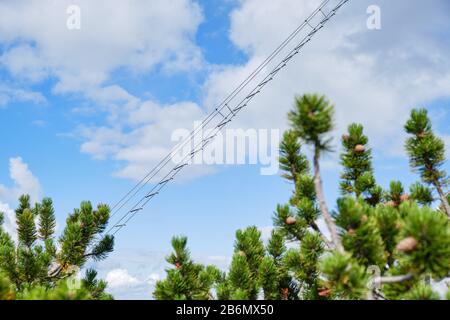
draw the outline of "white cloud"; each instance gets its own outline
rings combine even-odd
[[[100,0],[96,1],[82,0],[65,0],[59,1],[43,0],[0,1],[0,9],[2,16],[0,23],[0,42],[8,45],[0,59],[0,64],[8,70],[15,77],[34,82],[38,82],[48,77],[56,77],[58,82],[53,91],[61,93],[93,90],[107,80],[111,72],[121,67],[134,73],[141,73],[150,70],[160,63],[167,72],[193,69],[201,67],[202,61],[201,51],[193,44],[193,36],[202,20],[202,14],[199,6],[194,2],[187,0],[153,0],[150,5],[147,1],[135,0],[126,1],[114,0]],[[69,16],[66,11],[69,5],[78,5],[81,10],[81,30],[69,30],[65,24]]]
[[[0,8],[10,13],[5,20],[0,22],[0,41],[11,43],[0,61],[14,76],[27,75],[29,81],[40,81],[51,75],[59,80],[53,92],[60,93],[81,91],[88,100],[96,103],[96,108],[105,114],[105,122],[95,126],[80,126],[76,134],[84,139],[80,150],[96,159],[113,159],[122,165],[113,175],[120,177],[138,179],[168,153],[173,145],[170,139],[173,130],[179,128],[191,128],[193,121],[200,120],[220,101],[267,56],[292,29],[318,5],[319,0],[308,0],[300,3],[295,0],[241,0],[231,15],[230,40],[250,57],[243,65],[213,66],[203,88],[204,97],[203,106],[187,101],[166,104],[137,97],[111,81],[110,76],[113,70],[123,69],[135,74],[148,72],[159,64],[166,70],[186,71],[185,66],[196,69],[203,63],[200,51],[195,44],[194,37],[202,18],[201,10],[197,4],[189,0],[154,1],[150,7],[143,1],[115,1],[103,7],[104,1],[74,1],[81,7],[82,27],[78,32],[65,29],[65,9],[70,2],[35,1],[27,2],[23,1],[0,3]],[[351,2],[306,46],[300,56],[263,91],[231,126],[245,128],[287,128],[286,114],[292,105],[294,95],[309,92],[325,93],[336,105],[336,134],[342,132],[351,121],[364,124],[372,145],[385,155],[403,155],[402,126],[409,109],[440,97],[450,96],[450,64],[446,58],[449,47],[441,36],[441,27],[450,25],[444,13],[448,6],[446,1],[437,1],[433,7],[416,0],[413,6],[405,0],[395,2],[379,1],[382,11],[382,31],[371,31],[366,28],[366,10],[371,1]],[[191,176],[212,172],[200,167],[192,169]],[[405,6],[410,8],[408,16],[403,15]]]
[[[152,275],[151,273],[147,280],[147,283],[152,286],[156,285],[157,282],[161,280],[161,276],[160,275],[156,273],[152,273]]]
[[[46,102],[45,98],[42,94],[38,92],[15,88],[13,87],[0,84],[0,107],[5,106],[11,102],[32,102],[37,104],[41,104]]]
[[[42,188],[38,179],[33,174],[26,163],[24,163],[21,157],[9,158],[9,171],[10,177],[14,184],[13,186],[9,188],[2,184],[0,184],[0,212],[3,212],[5,216],[4,228],[15,240],[17,238],[15,216],[15,214],[8,203],[15,203],[20,195],[25,194],[29,194],[32,202],[38,201],[42,195]]]
[[[111,117],[115,119],[113,125],[100,127],[79,127],[78,134],[86,140],[81,146],[81,151],[90,155],[96,159],[105,159],[109,157],[115,160],[125,163],[124,167],[113,174],[123,178],[140,179],[143,173],[148,171],[170,152],[175,143],[171,141],[172,131],[181,128],[192,130],[194,122],[202,119],[204,114],[198,105],[189,102],[164,105],[160,105],[152,101],[140,101],[134,98],[135,103],[129,104],[126,111],[122,110],[110,113]],[[200,170],[194,170],[189,174],[195,174]]]
[[[19,196],[23,194],[27,194],[30,195],[31,201],[34,202],[38,201],[42,195],[42,189],[41,185],[39,181],[33,174],[30,170],[28,166],[20,156],[15,158],[10,158],[9,163],[9,171],[11,180],[14,182],[14,186],[9,188],[1,184],[0,185],[0,199],[7,201],[16,201]]]
[[[145,250],[127,249],[118,249],[106,260],[91,266],[98,270],[100,278],[104,278],[108,283],[108,292],[112,293],[115,299],[142,299],[146,300],[154,298],[152,295],[155,289],[156,282],[165,279],[166,275],[166,269],[170,267],[166,261],[166,257],[171,249],[166,252],[157,252]],[[206,265],[214,265],[223,271],[228,270],[231,261],[230,257],[215,255],[217,256],[203,256],[193,255],[193,261]]]
[[[403,9],[401,4],[389,5],[389,12],[383,11],[383,31],[369,31],[366,27],[366,10],[369,0],[361,3],[346,6],[332,22],[314,38],[297,59],[267,87],[230,126],[242,128],[287,128],[286,113],[292,106],[294,95],[306,92],[318,92],[326,94],[336,105],[336,131],[339,137],[349,123],[358,122],[363,124],[373,146],[387,155],[403,155],[403,124],[410,108],[439,97],[450,95],[450,66],[445,59],[447,48],[441,46],[439,36],[432,37],[421,29],[426,24],[427,18],[416,19],[418,25],[410,23],[407,42],[404,36],[404,31],[392,23]],[[300,4],[294,0],[269,1],[253,0],[242,0],[231,15],[230,38],[237,47],[249,55],[249,61],[242,65],[214,66],[204,85],[204,109],[191,101],[164,105],[148,100],[141,100],[117,86],[106,87],[91,93],[90,97],[106,107],[108,125],[96,127],[81,128],[80,133],[86,140],[80,149],[98,159],[112,158],[124,165],[114,175],[126,178],[139,179],[166,155],[174,144],[169,139],[175,128],[191,128],[193,121],[202,119],[205,115],[203,109],[211,110],[238,84],[253,71],[268,54],[320,1],[314,0],[305,1]],[[418,4],[414,9],[445,23],[439,11],[440,6],[424,9],[422,4]],[[211,168],[198,167],[190,170],[190,177],[213,172]],[[334,170],[336,157],[332,157],[323,167]],[[435,47],[432,55],[422,48]],[[410,46],[412,39],[419,45]],[[235,101],[244,95],[244,91]]]
[[[4,228],[4,229],[13,239],[15,242],[17,239],[17,232],[15,218],[15,214],[14,212],[7,203],[4,203],[0,201],[0,210],[4,215],[4,223],[2,227]]]
[[[247,110],[240,115],[236,125],[244,127],[271,127],[286,128],[286,113],[292,107],[294,95],[309,92],[325,93],[336,105],[336,130],[342,132],[350,122],[360,122],[364,125],[373,145],[384,152],[396,155],[403,152],[402,143],[402,128],[409,109],[438,98],[450,96],[450,64],[447,58],[448,47],[440,34],[441,26],[449,24],[442,12],[449,4],[439,0],[433,8],[416,0],[413,6],[409,1],[386,2],[380,0],[383,16],[383,30],[371,31],[366,28],[366,9],[370,1],[351,2],[306,46],[301,54],[252,104]],[[269,53],[319,1],[310,0],[299,3],[294,0],[268,1],[254,0],[242,0],[231,16],[231,38],[236,46],[250,55],[249,61],[244,65],[221,68],[211,74],[205,86],[206,94],[205,104],[214,105],[223,97]],[[408,16],[403,15],[405,6],[411,8]],[[402,27],[406,20],[407,28]]]
[[[123,269],[116,269],[108,272],[105,279],[108,283],[108,287],[111,288],[121,288],[125,287],[126,288],[138,285],[140,284],[140,281],[134,277],[133,277],[129,274],[127,270]]]
[[[117,0],[110,1],[102,0],[97,1],[81,0],[70,1],[34,0],[30,1],[21,0],[12,2],[0,2],[0,11],[5,13],[0,23],[0,42],[7,46],[0,58],[0,67],[6,68],[14,79],[36,83],[51,78],[56,79],[53,94],[80,93],[86,100],[94,103],[96,109],[106,115],[105,124],[98,126],[79,126],[78,133],[84,140],[80,150],[96,159],[112,158],[126,164],[113,175],[136,179],[170,150],[170,137],[172,130],[182,127],[191,127],[194,120],[204,118],[200,107],[190,102],[162,105],[135,97],[120,86],[111,82],[112,73],[118,70],[134,77],[149,73],[157,67],[164,73],[187,72],[203,68],[204,63],[200,48],[195,45],[195,34],[203,18],[201,8],[194,0],[155,0],[150,3],[140,0],[123,1]],[[81,30],[70,30],[66,28],[67,10],[68,5],[78,5],[81,10]],[[0,90],[0,104],[9,100]]]

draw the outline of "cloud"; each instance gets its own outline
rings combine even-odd
[[[2,226],[4,229],[12,238],[15,242],[17,239],[17,232],[15,218],[15,214],[14,212],[7,203],[4,203],[0,201],[0,210],[4,215],[4,223]]]
[[[99,276],[108,282],[108,287],[107,291],[114,295],[114,299],[141,299],[145,300],[152,299],[152,295],[155,289],[156,282],[165,279],[166,275],[166,270],[169,266],[166,260],[167,252],[131,249],[118,249],[106,260],[98,263],[94,263],[93,267],[99,271]],[[231,261],[231,257],[221,256],[211,256],[193,255],[193,261],[206,265],[212,264],[223,270],[227,270]]]
[[[14,186],[9,188],[1,184],[0,185],[0,199],[7,201],[16,201],[19,196],[23,194],[27,194],[30,195],[31,201],[34,202],[38,201],[42,195],[42,189],[41,185],[39,181],[33,174],[30,170],[28,166],[20,156],[15,158],[10,158],[9,163],[9,172],[11,180],[14,182]]]
[[[15,239],[17,239],[16,225],[15,220],[15,214],[8,203],[15,203],[20,195],[25,194],[29,194],[32,202],[38,201],[42,195],[42,188],[38,179],[35,177],[21,157],[9,158],[9,175],[14,184],[12,187],[7,187],[0,183],[0,212],[5,213],[5,219],[4,226],[6,231]]]
[[[42,104],[46,102],[45,98],[42,94],[38,92],[15,88],[13,87],[0,84],[0,107],[6,106],[8,104],[12,102],[32,102],[36,104]]]
[[[373,1],[351,2],[305,47],[303,51],[276,80],[253,101],[251,106],[240,115],[235,125],[245,127],[270,127],[287,128],[286,113],[292,107],[294,95],[309,92],[325,93],[336,105],[336,131],[343,132],[349,123],[356,121],[364,125],[373,145],[387,154],[399,155],[399,143],[402,139],[402,128],[409,109],[442,97],[450,97],[450,64],[446,58],[450,46],[443,39],[441,30],[450,28],[450,24],[443,13],[448,6],[447,2],[438,0],[432,8],[419,1],[402,1],[395,2],[377,1],[382,9],[382,31],[373,31],[366,29],[366,9]],[[234,44],[250,56],[246,64],[222,67],[211,73],[205,85],[205,105],[214,105],[259,63],[319,2],[311,0],[300,3],[294,0],[271,1],[243,0],[231,14],[230,36]],[[405,6],[410,8],[408,16],[403,14]]]
[[[0,10],[3,14],[0,23],[0,42],[6,46],[0,58],[0,65],[7,69],[13,77],[32,82],[39,82],[51,77],[58,79],[53,91],[59,93],[92,91],[108,79],[111,73],[119,68],[138,74],[147,72],[159,64],[167,72],[177,72],[181,70],[191,70],[202,66],[201,50],[194,45],[193,38],[196,31],[203,18],[200,8],[195,2],[187,0],[153,0],[150,6],[147,1],[135,0],[125,1],[115,0],[111,1],[67,0],[60,1],[42,0],[0,1]],[[71,4],[80,7],[81,30],[68,30],[67,25],[67,9]]]
[[[419,2],[412,8],[416,23],[408,25],[408,34],[397,22],[405,4],[388,4],[380,0],[383,16],[382,31],[371,31],[366,28],[367,10],[370,0],[357,3],[347,5],[331,23],[321,31],[288,68],[275,79],[229,126],[237,128],[287,128],[286,114],[292,106],[294,95],[306,92],[318,92],[326,94],[336,105],[336,135],[344,131],[350,122],[358,122],[363,124],[373,146],[385,155],[396,156],[403,155],[403,124],[411,107],[450,95],[450,67],[445,58],[449,48],[442,44],[438,26],[450,26],[439,9],[448,5],[439,0],[437,7],[429,8]],[[166,155],[174,144],[170,139],[173,130],[179,128],[191,128],[193,121],[200,120],[235,87],[254,70],[273,48],[277,46],[292,29],[318,5],[319,1],[310,0],[299,3],[294,0],[266,1],[262,4],[260,0],[242,0],[230,15],[230,38],[236,47],[248,55],[248,61],[241,65],[212,66],[203,87],[204,98],[201,105],[187,101],[168,104],[162,104],[152,100],[143,100],[114,85],[90,93],[90,98],[103,107],[107,115],[106,125],[91,127],[80,127],[78,134],[85,139],[80,150],[96,159],[113,159],[123,166],[113,175],[138,180]],[[189,178],[215,172],[213,168],[198,167],[190,170]],[[335,169],[337,159],[333,155],[323,167],[331,170]],[[435,27],[429,26],[426,19],[432,16],[436,23]],[[235,98],[236,103],[244,96],[244,92]],[[425,48],[434,47],[432,56]]]
[[[135,0],[128,1],[84,0],[67,1],[35,0],[30,1],[20,0],[12,2],[0,2],[0,11],[6,13],[0,23],[0,41],[5,49],[0,55],[0,64],[14,80],[34,84],[52,79],[53,93],[61,95],[75,93],[105,117],[103,124],[96,126],[79,125],[77,136],[82,138],[81,152],[91,155],[95,160],[113,159],[125,165],[113,175],[120,177],[137,179],[170,150],[172,130],[182,127],[191,127],[194,120],[202,119],[204,115],[199,106],[191,102],[182,102],[168,105],[142,99],[133,95],[119,85],[114,83],[114,78],[117,73],[138,77],[157,71],[163,74],[197,71],[205,67],[201,51],[195,44],[195,34],[203,19],[202,11],[197,2],[189,0],[153,0],[150,6],[147,1]],[[80,8],[81,30],[69,30],[66,26],[66,21],[69,16],[66,11],[69,5],[76,5]],[[0,87],[0,105],[10,100],[11,92],[4,96]],[[39,96],[21,92],[22,98],[39,100]]]
[[[108,287],[111,288],[116,288],[120,287],[121,288],[125,287],[126,288],[138,285],[141,282],[135,278],[130,275],[127,270],[123,269],[116,269],[109,272],[108,272],[105,279],[108,283]]]
[[[149,100],[143,102],[134,97],[134,103],[129,104],[126,111],[122,110],[116,114],[110,113],[111,117],[115,119],[113,124],[109,126],[92,127],[80,126],[77,134],[86,140],[81,146],[81,152],[91,155],[95,159],[105,159],[110,158],[125,164],[122,168],[115,172],[115,176],[123,178],[140,179],[143,173],[148,171],[170,152],[175,143],[171,140],[173,131],[180,128],[189,130],[193,130],[194,122],[201,120],[205,115],[197,104],[189,102],[161,105]]]
[[[212,109],[243,79],[319,4],[319,0],[295,1],[244,0],[237,2],[230,16],[230,39],[234,45],[249,57],[244,64],[211,66],[203,87],[202,102],[183,101],[165,103],[136,96],[114,81],[114,71],[124,71],[133,76],[147,74],[160,67],[167,72],[188,72],[202,67],[205,63],[195,42],[195,35],[203,18],[199,5],[189,0],[154,1],[150,7],[143,1],[114,1],[103,7],[104,1],[70,1],[81,8],[82,30],[70,31],[65,27],[67,1],[21,1],[0,3],[0,9],[10,13],[0,24],[0,41],[9,44],[0,61],[13,77],[27,76],[31,82],[53,77],[57,79],[53,93],[81,92],[86,100],[94,104],[98,114],[105,116],[99,124],[79,126],[75,135],[82,138],[81,151],[99,160],[111,159],[120,165],[119,169],[113,173],[116,177],[138,179],[168,153],[174,144],[169,138],[176,128],[191,128],[194,121],[203,119],[207,111]],[[239,116],[230,126],[242,128],[287,128],[286,112],[292,107],[294,95],[309,92],[325,93],[336,106],[336,132],[337,137],[352,121],[364,124],[372,146],[386,156],[403,155],[403,138],[402,127],[410,108],[450,95],[450,64],[446,58],[450,47],[441,34],[450,27],[446,14],[449,4],[441,0],[431,7],[419,1],[400,0],[394,3],[383,0],[376,2],[382,9],[382,30],[374,31],[366,29],[367,8],[373,1],[351,2],[306,46],[302,52]],[[190,170],[190,177],[216,171],[211,168],[198,167]],[[404,15],[404,7],[409,7],[408,16]],[[41,14],[48,11],[50,16]]]

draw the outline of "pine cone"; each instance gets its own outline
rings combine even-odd
[[[241,250],[238,252],[239,256],[244,257],[246,256],[246,253],[243,251]]]
[[[349,141],[350,137],[348,134],[344,134],[343,136],[342,134],[342,140],[346,142]]]
[[[289,289],[287,288],[282,288],[281,291],[281,299],[284,300],[288,300],[289,293]]]
[[[360,144],[359,144],[354,147],[354,151],[357,153],[361,153],[365,152],[366,149],[364,145]]]
[[[294,217],[290,216],[288,217],[287,217],[285,222],[286,222],[287,225],[294,225],[296,223],[296,219]]]
[[[319,296],[324,297],[328,297],[330,296],[332,291],[330,290],[332,289],[324,289],[318,292]]]
[[[181,269],[182,266],[181,263],[177,262],[176,261],[175,266],[177,270]]]
[[[403,202],[408,201],[410,198],[408,194],[403,194],[402,196],[401,194],[400,201]]]
[[[397,207],[397,205],[395,201],[387,201],[385,205],[389,207]]]
[[[404,239],[397,244],[396,249],[401,252],[405,252],[406,253],[414,251],[417,247],[418,245],[418,241],[413,237],[408,237]]]
[[[423,138],[427,135],[426,134],[425,132],[419,132],[421,133],[417,133],[416,136],[419,138]]]

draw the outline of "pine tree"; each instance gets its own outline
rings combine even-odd
[[[374,209],[370,206],[360,199],[346,198],[338,199],[338,214],[336,218],[336,222],[342,228],[341,236],[343,240],[343,244],[346,251],[352,253],[352,258],[362,265],[367,266],[375,265],[381,268],[386,264],[384,248],[384,244],[378,227]]]
[[[259,293],[259,268],[263,261],[265,254],[265,249],[261,239],[261,232],[254,226],[246,229],[237,231],[232,262],[228,276],[231,291],[230,299],[238,299],[253,300],[257,298]]]
[[[335,252],[334,254],[325,258],[322,262],[321,269],[326,280],[325,285],[327,296],[334,299],[365,299],[367,288],[367,274],[365,268],[360,265],[355,261],[352,258],[349,254],[345,253]]]
[[[343,251],[341,240],[338,234],[337,228],[329,211],[325,202],[325,198],[323,192],[321,175],[320,170],[320,158],[323,153],[328,151],[332,151],[331,144],[332,138],[328,137],[333,127],[333,122],[334,106],[328,101],[326,97],[313,94],[307,94],[296,98],[296,102],[294,110],[288,113],[288,118],[295,133],[307,144],[311,145],[314,149],[313,163],[314,165],[314,180],[315,190],[321,212],[330,232],[333,243],[337,250]]]
[[[165,260],[174,267],[166,270],[168,276],[165,280],[157,282],[155,290],[153,294],[156,299],[161,300],[207,300],[212,299],[212,289],[216,283],[222,276],[219,270],[211,266],[205,267],[192,261],[187,245],[187,237],[175,237],[171,239],[174,252]]]
[[[410,118],[406,123],[405,128],[406,132],[411,135],[406,144],[406,149],[410,159],[410,165],[414,170],[418,170],[424,183],[433,185],[438,193],[442,203],[445,212],[450,218],[450,206],[444,188],[449,184],[449,179],[446,173],[442,168],[445,161],[445,143],[433,133],[431,122],[426,109],[413,109]]]
[[[323,290],[319,277],[320,273],[319,269],[320,259],[324,251],[324,247],[323,242],[318,233],[307,231],[298,248],[290,249],[287,253],[285,259],[285,264],[293,274],[299,288],[299,293],[297,298],[308,299],[306,300],[317,299],[321,299],[325,297],[320,295]]]
[[[287,251],[284,234],[281,230],[274,229],[268,242],[266,249],[267,253],[262,262],[259,271],[260,285],[263,291],[265,300],[288,300],[297,299],[299,291],[297,284],[289,272],[289,268],[286,262]]]
[[[52,200],[48,198],[43,199],[42,203],[36,203],[32,208],[29,196],[24,195],[19,198],[19,205],[15,211],[16,217],[18,241],[17,245],[13,240],[2,228],[3,214],[0,214],[0,273],[13,285],[16,298],[23,299],[45,298],[69,297],[73,293],[75,298],[89,298],[93,299],[111,297],[104,293],[107,284],[100,281],[96,282],[94,274],[90,275],[89,280],[79,289],[86,293],[71,292],[64,282],[76,274],[78,269],[82,268],[88,259],[103,260],[113,249],[114,242],[113,237],[106,235],[97,240],[107,225],[109,218],[109,208],[105,205],[99,205],[95,211],[89,202],[83,202],[80,209],[76,209],[67,220],[67,224],[61,236],[56,240],[55,233],[56,224]],[[62,293],[66,291],[67,297]]]
[[[340,186],[343,197],[337,200],[336,210],[331,215],[324,200],[319,164],[321,155],[331,149],[330,131],[333,127],[333,107],[325,97],[316,95],[305,95],[297,98],[294,109],[288,115],[292,127],[284,135],[280,145],[280,168],[284,179],[293,184],[293,192],[288,203],[278,205],[273,216],[274,229],[265,249],[256,226],[237,232],[233,258],[229,271],[220,275],[216,288],[218,299],[257,299],[263,294],[264,299],[440,299],[439,293],[434,292],[430,283],[441,281],[450,275],[450,222],[446,214],[450,195],[443,190],[447,184],[447,175],[442,169],[445,152],[443,142],[432,133],[430,120],[424,110],[414,111],[405,127],[408,133],[414,135],[407,140],[406,146],[413,168],[419,170],[424,184],[417,182],[409,186],[409,194],[401,181],[393,180],[385,191],[376,184],[372,162],[372,154],[362,125],[352,124],[342,139],[343,151],[341,156],[342,172]],[[304,144],[313,146],[313,175],[308,161],[302,150]],[[332,237],[331,243],[317,224],[321,213],[324,218]],[[441,200],[441,206],[437,209],[432,207],[435,199],[429,186],[434,186]]]
[[[353,195],[357,197],[364,197],[366,201],[372,205],[380,203],[382,190],[376,183],[373,173],[372,162],[372,151],[368,147],[368,138],[363,133],[363,126],[358,124],[351,124],[348,128],[348,134],[343,135],[342,140],[344,151],[341,155],[341,163],[344,169],[344,170],[341,176],[342,181],[340,185],[341,191],[344,195]]]

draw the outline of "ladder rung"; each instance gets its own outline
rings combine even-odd
[[[322,23],[320,26],[311,31],[308,35],[308,37],[310,37],[314,35],[316,33],[325,26],[322,25]]]
[[[269,82],[273,80],[273,77],[270,77],[270,78],[260,83],[258,86],[261,87],[265,85]]]
[[[294,49],[299,50],[309,42],[311,41],[311,38],[308,38],[308,39],[304,41]]]
[[[242,109],[248,105],[246,104],[241,105],[243,106],[239,106],[234,109],[233,108],[233,112],[236,112]]]
[[[335,12],[341,8],[344,4],[348,2],[348,0],[344,0],[344,1],[335,7],[332,11]]]
[[[295,51],[283,60],[281,61],[284,63],[286,63],[290,61],[298,52],[299,51]]]
[[[199,152],[203,150],[203,148],[200,148],[194,151],[191,151],[190,155],[192,156]]]
[[[217,127],[217,128],[221,128],[230,122],[231,122],[231,120],[227,120],[227,121],[220,123]]]
[[[273,70],[270,74],[273,75],[277,73],[288,64],[285,63],[284,64]]]
[[[171,181],[172,180],[174,179],[172,178],[168,179],[165,180],[160,182],[159,185],[162,185],[167,183]]]
[[[250,94],[245,98],[247,99],[251,99],[252,98],[259,93],[261,92],[259,90],[251,94]]]
[[[159,194],[159,192],[156,192],[149,194],[144,197],[146,198],[150,198],[155,196]]]
[[[176,171],[183,168],[184,167],[188,165],[187,163],[180,165],[174,168],[173,170]]]
[[[207,141],[214,139],[216,136],[216,134],[213,135],[208,137],[203,140],[204,142]]]

